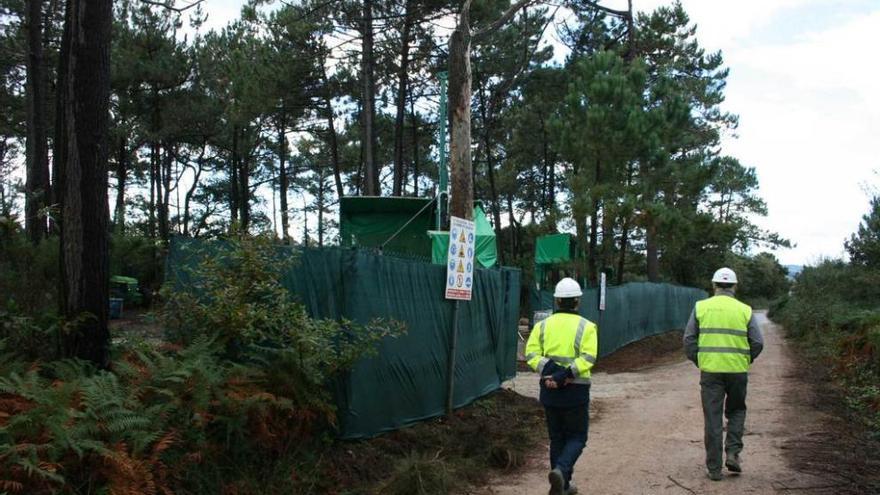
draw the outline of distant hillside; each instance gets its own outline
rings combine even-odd
[[[793,279],[794,278],[799,274],[800,274],[803,269],[803,265],[784,265],[784,266],[788,272],[788,276]]]

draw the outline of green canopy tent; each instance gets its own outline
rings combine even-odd
[[[494,230],[489,222],[481,205],[477,204],[475,207],[473,216],[475,224],[476,238],[476,248],[475,257],[478,263],[485,268],[489,268],[493,266],[497,263],[497,255],[496,238]],[[449,231],[432,231],[427,232],[431,239],[432,247],[432,262],[435,264],[445,265],[447,260],[447,253],[449,246]]]
[[[551,234],[541,236],[536,239],[535,250],[535,280],[537,289],[541,289],[545,282],[545,277],[549,270],[554,266],[571,264],[574,260],[578,259],[577,244],[575,236],[565,233]]]
[[[431,250],[431,240],[424,234],[434,226],[436,204],[433,199],[423,198],[389,197],[343,197],[340,202],[340,238],[342,246],[374,247],[393,252],[428,257]]]
[[[434,199],[395,197],[343,197],[340,203],[340,234],[342,246],[352,246],[380,248],[384,251],[426,258],[430,256],[435,264],[445,264],[449,240],[448,232],[431,230],[436,224],[436,203]],[[485,269],[497,264],[497,251],[494,232],[481,205],[478,201],[474,209],[474,219],[477,238],[475,258]]]

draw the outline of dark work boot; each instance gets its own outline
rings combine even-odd
[[[739,455],[740,454],[731,454],[733,455],[728,455],[726,461],[725,465],[728,470],[735,473],[742,473],[741,461]]]
[[[723,477],[720,470],[716,471],[708,471],[707,475],[710,480],[715,481],[720,481],[724,478]]]
[[[565,495],[565,490],[564,488],[565,482],[563,474],[561,470],[556,468],[549,472],[548,477],[549,482],[551,487],[548,495]]]
[[[565,490],[564,495],[577,495],[578,493],[578,489],[575,485],[571,484],[570,484],[568,488]]]

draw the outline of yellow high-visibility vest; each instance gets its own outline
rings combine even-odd
[[[535,325],[530,335],[525,349],[526,361],[532,369],[543,375],[544,366],[552,360],[561,366],[570,368],[574,377],[574,383],[590,383],[591,370],[596,361],[598,342],[598,329],[596,325],[588,320],[574,313],[556,313]]]
[[[718,295],[696,303],[695,314],[699,327],[698,350],[698,366],[702,371],[720,373],[740,373],[749,371],[751,359],[748,337],[748,325],[752,315],[752,308],[730,296]]]

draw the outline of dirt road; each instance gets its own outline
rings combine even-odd
[[[742,476],[726,473],[722,482],[709,482],[705,474],[698,370],[689,362],[685,361],[633,373],[606,374],[598,372],[593,379],[592,395],[594,404],[588,445],[576,468],[573,480],[583,494],[629,494],[836,493],[829,482],[820,477],[796,471],[786,459],[786,448],[792,448],[799,436],[820,434],[824,416],[810,407],[802,384],[797,382],[795,367],[777,327],[760,314],[766,348],[752,368],[747,399],[748,410]],[[482,495],[527,495],[548,493],[546,447],[520,475],[499,480],[478,492]],[[536,375],[522,374],[510,386],[522,394],[537,396]]]

